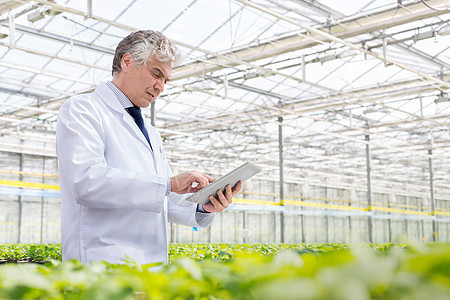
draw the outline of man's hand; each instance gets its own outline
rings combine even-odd
[[[194,193],[207,186],[211,182],[215,181],[215,179],[205,174],[203,174],[194,170],[195,171],[186,172],[170,178],[171,184],[171,191],[179,194]]]
[[[213,195],[211,195],[209,197],[210,202],[202,206],[204,211],[209,212],[220,212],[224,210],[226,208],[232,203],[232,199],[240,190],[242,186],[242,181],[240,181],[232,188],[231,189],[230,185],[227,185],[225,189],[225,193],[224,195],[220,188],[217,192],[218,198],[217,200]]]

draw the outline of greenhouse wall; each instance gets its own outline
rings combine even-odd
[[[437,230],[436,241],[450,241],[450,204],[449,197],[440,195],[435,198],[436,215],[432,216],[430,196],[411,193],[407,190],[391,190],[372,188],[372,210],[368,211],[367,192],[364,186],[329,186],[319,183],[285,182],[284,188],[285,200],[280,206],[279,184],[276,180],[266,179],[254,179],[245,183],[242,191],[236,195],[235,203],[227,211],[218,214],[212,226],[207,229],[195,228],[172,224],[169,231],[169,240],[174,243],[206,242],[217,243],[277,243],[282,241],[281,222],[284,222],[284,243],[352,243],[369,242],[369,222],[372,221],[372,241],[378,243],[416,241],[433,242],[433,219]],[[57,169],[57,159],[50,157],[40,157],[29,155],[0,153],[2,179],[0,189],[0,243],[60,243],[60,220],[61,198],[58,190],[50,190],[45,187],[58,186]],[[37,188],[36,184],[45,184],[44,188]]]

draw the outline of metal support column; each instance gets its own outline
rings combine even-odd
[[[87,0],[87,13],[85,19],[93,18],[92,17],[93,13],[92,12],[92,0]]]
[[[366,148],[366,158],[367,180],[367,191],[368,209],[368,213],[372,212],[372,208],[371,189],[371,169],[370,162],[371,164],[370,153],[370,147],[369,145],[370,137],[368,133],[366,136],[365,134],[365,140],[367,141]],[[373,218],[369,214],[368,219],[368,227],[369,243],[373,243]],[[368,124],[366,124],[367,129],[369,128]]]
[[[278,235],[277,234],[278,228],[277,224],[278,217],[280,214],[280,212],[278,212],[274,211],[273,213],[272,211],[273,223],[273,239],[269,239],[271,243],[272,242],[276,244]],[[276,181],[273,181],[272,184],[272,188],[271,190],[275,192],[276,188]],[[263,233],[262,228],[260,224],[261,235]],[[276,196],[274,196],[274,201],[276,201]],[[260,222],[261,220],[261,214],[260,216]],[[261,225],[261,222],[260,223]]]
[[[283,163],[283,141],[282,124],[283,120],[282,116],[278,116],[279,134],[279,175],[280,197],[280,206],[284,206],[284,179],[283,174],[284,176]],[[284,212],[280,212],[280,239],[281,243],[285,243],[284,233],[285,229],[284,228]],[[281,101],[278,102],[278,103],[280,107],[282,106]]]
[[[329,218],[327,213],[325,216],[325,239],[326,243],[329,243]],[[325,199],[328,199],[328,187],[326,187],[325,190]],[[327,200],[325,200],[325,205],[327,205],[329,204]],[[328,208],[325,208],[325,211],[328,211]]]
[[[9,25],[10,33],[9,31],[10,39],[10,43],[9,48],[12,49],[15,47],[15,27],[16,29],[15,22],[15,14],[9,12],[9,16],[8,17],[9,21]]]
[[[20,196],[18,196],[18,230],[17,243],[20,244],[21,242],[21,236],[22,218],[22,197]],[[23,171],[23,159],[24,155],[22,152],[19,157],[19,170],[22,171]],[[23,181],[23,174],[20,174],[19,177],[19,181]]]
[[[305,203],[309,195],[309,184],[305,181],[302,186],[301,191],[301,200]],[[300,215],[301,219],[301,227],[302,243],[306,243],[306,237],[305,226],[306,222],[305,217],[306,217],[303,213]],[[304,207],[305,206],[300,206],[300,210],[305,210]]]
[[[430,181],[430,186],[431,206],[433,219],[432,222],[432,239],[434,243],[437,239],[438,234],[436,230],[435,212],[435,208],[434,189],[433,179],[434,173],[433,175],[432,156],[432,146],[433,148],[432,142],[432,138],[429,139],[428,159],[429,163]]]
[[[207,242],[210,243],[211,243],[211,226],[208,226],[207,231]]]
[[[302,214],[300,215],[301,231],[301,241],[302,243],[306,243],[305,232],[305,223],[304,218],[305,218],[304,214]],[[300,210],[304,210],[303,206],[300,206]],[[305,198],[302,197],[301,200],[304,201],[305,201]]]
[[[249,235],[248,237],[248,234],[247,227],[246,216],[246,212],[244,209],[242,212],[242,220],[243,234],[242,241],[244,244],[247,243]],[[246,199],[247,199],[247,195],[246,191],[243,191],[243,198]]]
[[[348,206],[351,207],[352,205],[352,203],[356,202],[356,192],[354,188],[351,188],[349,192],[351,194],[349,195],[350,201],[348,202]],[[348,222],[349,238],[349,242],[351,242],[353,241],[352,230],[352,217],[350,216],[348,216]]]
[[[43,243],[44,229],[44,197],[41,197],[41,210],[40,229],[40,243]],[[45,174],[45,156],[43,156],[42,159],[42,173]],[[45,181],[45,177],[43,176],[42,176],[42,182],[44,185]]]
[[[409,227],[408,223],[408,219],[407,218],[403,221],[405,221],[405,235],[407,239],[409,239],[408,228]],[[410,198],[407,196],[405,196],[405,203],[403,204],[407,205],[405,204],[410,203]]]
[[[242,240],[244,244],[248,242],[248,238],[249,236],[247,228],[246,216],[246,212],[244,209],[242,212],[243,229],[243,240]]]
[[[425,242],[426,241],[425,238],[424,221],[424,220],[422,217],[421,222],[421,228],[422,242]],[[423,200],[422,198],[421,201],[421,212],[424,213]]]
[[[390,211],[388,212],[389,218],[387,219],[388,225],[388,242],[391,243],[392,243],[392,232],[391,215],[390,217],[391,213]],[[387,201],[388,209],[392,208],[391,207],[391,203],[390,199],[392,195],[393,199],[394,199],[395,195],[390,194],[388,197]]]

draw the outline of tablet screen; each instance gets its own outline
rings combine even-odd
[[[231,187],[234,187],[239,181],[243,182],[248,179],[255,175],[261,171],[261,167],[249,162],[244,163],[244,164],[218,179],[210,184],[199,191],[186,198],[187,201],[189,201],[201,204],[206,204],[210,202],[209,197],[212,193],[217,199],[217,190],[221,189],[224,193],[226,185],[230,184]]]

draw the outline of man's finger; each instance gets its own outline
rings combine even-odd
[[[194,187],[189,187],[188,189],[188,193],[194,193],[202,189],[203,188],[196,186],[198,187],[192,188]]]
[[[233,196],[238,192],[239,192],[242,186],[242,181],[239,181],[232,189]]]
[[[227,185],[226,188],[226,199],[228,204],[230,204],[232,201],[233,195],[232,190],[230,185]]]
[[[213,203],[215,210],[216,211],[220,211],[221,205],[219,201],[212,195],[211,194],[209,198],[211,202],[212,203]],[[223,211],[223,208],[222,209]]]
[[[216,180],[216,179],[208,175],[204,174],[203,175],[209,180],[207,181],[212,182]]]
[[[225,208],[227,208],[229,203],[229,202],[221,190],[219,189],[217,192],[218,197],[220,202],[221,202],[221,205]]]
[[[199,173],[195,175],[195,182],[198,182],[198,186],[197,184],[196,188],[203,188],[207,186],[209,182],[208,178],[203,174]]]

